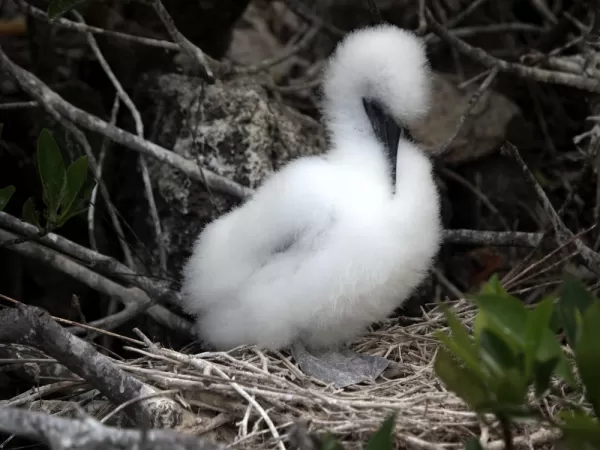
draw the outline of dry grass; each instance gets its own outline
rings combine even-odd
[[[496,449],[504,448],[497,425],[485,425],[470,411],[459,398],[444,389],[433,373],[433,362],[437,346],[433,333],[445,326],[441,311],[434,310],[410,325],[399,326],[397,321],[389,321],[358,341],[354,347],[361,353],[385,356],[396,363],[387,378],[376,383],[342,390],[336,390],[304,375],[289,358],[278,352],[264,352],[252,347],[240,348],[227,353],[186,354],[152,345],[144,349],[128,347],[140,355],[140,359],[121,364],[123,369],[162,389],[179,389],[178,398],[194,410],[201,411],[198,433],[213,433],[212,437],[233,443],[236,448],[285,448],[285,438],[293,425],[299,421],[305,422],[310,430],[330,430],[349,448],[358,448],[392,411],[399,411],[397,426],[398,448],[425,449],[464,448],[464,441],[471,436],[480,436],[489,443],[487,448]],[[542,448],[555,437],[554,433],[532,425],[522,426],[516,435],[517,446],[523,448]],[[470,304],[461,301],[452,303],[453,311],[467,324],[473,320],[474,310]],[[557,409],[550,398],[544,408],[552,415]]]

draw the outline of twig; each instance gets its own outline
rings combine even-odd
[[[443,235],[444,243],[449,244],[485,245],[492,246],[536,247],[543,237],[543,233],[532,233],[513,231],[501,232],[459,229],[452,230],[444,230]]]
[[[117,32],[75,22],[62,17],[54,20],[53,25],[59,27],[79,32],[103,35],[133,42],[143,45],[150,46],[170,51],[180,51],[181,49],[178,44],[162,40],[130,35],[125,33]],[[46,22],[48,21],[48,15],[42,10],[31,5],[24,0],[17,0],[18,4],[29,14],[34,18]]]
[[[503,145],[503,151],[510,155],[517,163],[522,171],[527,181],[534,189],[551,223],[557,238],[559,244],[566,242],[570,239],[574,238],[574,234],[567,227],[563,222],[533,174],[529,169],[515,146],[508,142]],[[576,238],[573,241],[586,263],[596,274],[600,274],[600,256],[581,241],[581,239]]]
[[[429,24],[434,31],[441,39],[460,52],[472,59],[477,61],[489,69],[497,68],[501,71],[514,74],[524,78],[530,78],[540,82],[565,85],[592,92],[600,93],[600,81],[582,76],[568,73],[551,71],[537,68],[528,67],[521,64],[509,62],[495,57],[480,48],[473,47],[451,33],[444,27],[437,22],[429,10],[426,10]]]
[[[441,157],[446,153],[462,129],[466,120],[470,115],[473,109],[478,103],[482,95],[489,87],[495,78],[499,70],[496,66],[486,77],[479,87],[470,98],[467,106],[460,117],[459,122],[451,136],[446,141],[436,156]]]
[[[162,306],[154,303],[143,290],[137,287],[124,287],[96,273],[73,260],[57,252],[35,242],[26,242],[10,248],[25,256],[39,260],[84,283],[94,289],[107,295],[117,297],[125,306],[137,306],[141,309],[129,310],[137,313],[146,308],[148,314],[158,322],[189,336],[194,336],[191,325]],[[0,241],[17,237],[12,233],[0,229]]]
[[[190,41],[177,29],[171,16],[160,0],[152,0],[152,6],[163,23],[169,34],[172,38],[180,47],[184,51],[194,60],[198,63],[200,69],[200,73],[207,82],[211,83],[215,81],[215,77],[211,70],[206,56],[199,48]]]
[[[470,191],[498,218],[502,225],[506,230],[510,230],[510,227],[506,219],[486,195],[478,188],[469,181],[451,169],[445,168],[440,168],[441,174],[455,181]]]
[[[144,138],[144,127],[141,115],[130,96],[126,93],[110,66],[104,57],[94,37],[91,33],[86,33],[87,41],[103,70],[111,82],[121,100],[129,110],[134,120],[137,136],[142,139]],[[166,260],[166,251],[162,237],[162,229],[151,184],[146,161],[144,155],[139,155],[139,164],[141,171],[144,187],[145,195],[148,202],[150,213],[154,227],[156,241],[159,253],[160,267],[163,275],[167,273]],[[83,17],[76,11],[71,11],[79,22],[85,24]],[[127,263],[132,267],[133,261]]]
[[[234,73],[247,75],[254,74],[272,67],[283,62],[284,61],[308,46],[318,34],[321,29],[320,24],[316,24],[309,28],[309,29],[299,41],[287,48],[278,55],[254,65],[243,67],[241,67],[234,69]]]
[[[0,311],[0,342],[14,342],[35,347],[56,360],[99,390],[113,403],[119,404],[138,397],[156,393],[156,390],[121,370],[107,357],[96,351],[92,345],[70,334],[61,327],[42,309],[31,306],[21,306],[17,308],[8,308]],[[160,426],[163,414],[172,415],[171,420],[176,418],[177,414],[187,415],[175,402],[167,398],[145,400],[130,405],[126,410],[127,415],[138,425],[151,426]]]
[[[180,170],[191,178],[203,182],[202,170],[207,182],[212,189],[238,198],[246,198],[252,191],[248,188],[206,169],[201,169],[193,162],[175,153],[112,125],[70,104],[44,84],[39,78],[15,64],[0,47],[0,63],[3,69],[12,74],[21,87],[33,97],[40,101],[48,111],[52,109],[79,126],[106,136],[114,141],[131,149],[151,156]]]
[[[90,269],[141,288],[157,299],[165,298],[177,304],[179,300],[177,294],[171,290],[169,284],[164,281],[136,273],[130,268],[113,258],[102,254],[75,243],[57,234],[49,233],[42,237],[38,236],[36,227],[0,210],[0,227],[28,237],[31,240],[35,240],[48,247],[58,251],[76,260],[80,261]]]
[[[87,212],[88,228],[88,235],[91,248],[95,251],[98,251],[98,248],[95,233],[95,220],[96,202],[99,185],[97,183],[93,189],[90,198],[90,205]],[[103,136],[97,167],[97,171],[95,174],[96,181],[102,179],[102,172],[104,165],[104,161],[109,144],[109,139]],[[113,126],[115,124],[120,104],[119,96],[117,95],[114,100],[113,106],[111,112],[110,122]]]
[[[226,450],[225,446],[207,441],[192,435],[179,433],[169,429],[150,429],[134,430],[105,426],[96,420],[90,417],[81,420],[63,418],[43,413],[29,411],[25,409],[7,407],[0,409],[0,429],[4,432],[26,437],[46,443],[53,450],[85,450],[99,448],[143,448],[147,450],[162,450],[167,448],[174,450]]]
[[[35,101],[22,101],[24,102],[19,102],[1,103],[0,106],[0,110],[25,109],[32,108],[40,106],[39,105],[39,103]]]

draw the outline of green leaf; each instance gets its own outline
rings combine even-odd
[[[63,195],[67,181],[67,175],[62,155],[59,148],[50,131],[46,129],[43,129],[38,140],[37,153],[38,168],[44,192],[44,200],[48,210],[48,218],[50,222],[54,222]]]
[[[52,0],[49,5],[47,13],[50,21],[53,21],[60,16],[72,9],[76,6],[83,3],[88,0]]]
[[[501,402],[506,408],[510,408],[512,410],[521,410],[524,403],[528,387],[528,382],[521,370],[512,368],[510,369],[506,369],[502,375],[494,380],[491,388],[498,402]],[[497,413],[501,411],[493,411]]]
[[[444,343],[455,355],[458,358],[472,370],[481,375],[483,375],[474,342],[467,330],[464,326],[446,305],[441,304],[440,307],[444,314],[452,334],[452,338],[441,332],[436,333],[437,338]]]
[[[503,294],[488,294],[480,293],[471,297],[479,308],[481,314],[485,315],[484,320],[481,320],[482,327],[488,328],[494,332],[508,344],[512,349],[516,353],[524,350],[525,342],[525,334],[527,315],[527,311],[522,302],[518,299],[509,295]]]
[[[40,231],[43,229],[39,222],[40,216],[39,212],[36,210],[34,201],[33,197],[29,197],[23,205],[22,210],[22,216],[23,220],[27,222],[36,226]]]
[[[544,357],[543,353],[549,353],[548,357],[551,358],[555,355],[556,348],[550,343],[542,338],[550,331],[550,322],[554,307],[552,298],[546,298],[537,304],[533,310],[527,316],[525,335],[525,373],[529,379],[532,375],[535,359],[540,355]]]
[[[552,374],[556,368],[559,362],[559,356],[551,359],[540,361],[534,361],[533,371],[535,392],[537,397],[541,397],[544,393],[549,387]]]
[[[506,370],[513,368],[518,364],[517,356],[505,342],[490,330],[484,328],[480,333],[480,338],[481,358],[496,376],[502,376]]]
[[[342,450],[344,449],[340,442],[329,432],[327,432],[324,437],[323,436],[321,450]]]
[[[569,344],[574,350],[577,339],[577,332],[578,330],[576,316],[577,310],[582,315],[594,301],[594,297],[585,287],[581,282],[571,275],[567,274],[564,279],[562,295],[559,300],[557,309],[559,318],[564,329]]]
[[[1,189],[0,190],[0,211],[3,211],[6,206],[10,200],[16,189],[13,184]]]
[[[491,401],[488,390],[484,384],[484,380],[479,377],[472,371],[460,365],[444,347],[438,347],[437,354],[434,363],[434,369],[436,374],[448,388],[460,397],[474,409],[478,409],[480,405]]]
[[[61,218],[68,215],[71,211],[72,207],[86,180],[88,169],[88,156],[82,156],[76,160],[68,167],[66,175],[67,179],[65,192],[61,202]]]
[[[600,449],[600,425],[598,419],[585,414],[565,412],[561,414],[564,421],[560,428],[564,434],[563,439],[569,446],[569,448],[578,449],[593,448]]]
[[[484,284],[481,288],[480,293],[484,294],[495,295],[506,295],[506,292],[502,286],[499,278],[497,274],[493,274],[490,278],[487,283]]]
[[[393,436],[393,430],[395,425],[397,413],[393,413],[385,420],[377,431],[370,438],[365,450],[392,450],[394,441]]]
[[[597,417],[600,417],[600,353],[598,350],[598,345],[600,341],[600,302],[595,302],[584,312],[579,338],[576,345],[575,352],[575,357],[580,376],[586,390],[586,397],[591,404]]]
[[[482,448],[480,441],[476,438],[472,437],[467,440],[467,441],[465,445],[465,450],[483,450],[483,446]]]
[[[576,388],[577,384],[574,375],[572,364],[565,354],[561,349],[559,360],[555,369],[555,373],[572,388]]]

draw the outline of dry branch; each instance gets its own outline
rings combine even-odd
[[[15,343],[32,346],[52,357],[103,393],[113,403],[118,404],[157,393],[155,389],[122,371],[107,357],[96,351],[92,345],[70,334],[56,323],[46,311],[32,306],[20,306],[16,308],[7,308],[0,311],[0,343]],[[153,398],[132,403],[124,410],[136,425],[155,427],[179,425],[184,418],[183,411],[174,401],[164,398]]]
[[[237,198],[243,198],[252,193],[249,189],[237,183],[208,170],[199,168],[195,163],[162,147],[119,128],[70,104],[52,90],[36,76],[15,64],[0,47],[0,66],[7,72],[12,74],[22,89],[38,101],[46,110],[58,112],[61,116],[77,125],[94,132],[107,136],[116,142],[138,152],[149,155],[180,170],[191,178],[201,182],[205,181],[213,190],[227,194]]]
[[[58,270],[78,280],[97,291],[117,298],[127,307],[136,307],[133,311],[139,314],[144,310],[159,323],[188,336],[194,336],[191,324],[160,305],[155,304],[147,294],[139,287],[124,287],[84,266],[75,260],[36,242],[31,241],[15,245],[11,249],[31,258],[41,261]],[[91,250],[80,247],[61,237],[56,241],[62,243],[59,247],[66,248],[87,259],[94,254],[100,257],[95,262],[100,264],[104,261],[115,266],[127,267],[107,257],[103,257]],[[11,239],[16,239],[15,235],[0,228],[0,242]],[[46,242],[51,241],[56,235],[42,237]],[[1,213],[0,221],[12,216]],[[94,264],[93,258],[88,264]],[[131,273],[131,269],[123,275]],[[16,220],[11,222],[15,225]]]
[[[483,49],[474,47],[464,41],[451,33],[434,19],[430,11],[427,10],[428,22],[431,27],[438,37],[455,49],[472,59],[491,69],[497,68],[500,71],[517,75],[524,78],[528,78],[540,82],[565,85],[592,92],[600,93],[600,80],[593,79],[583,76],[570,73],[560,72],[530,67],[520,64],[506,61],[495,57],[491,55]]]
[[[105,426],[91,417],[78,420],[57,417],[42,413],[29,411],[17,408],[0,408],[0,429],[4,432],[30,438],[45,443],[53,450],[86,450],[100,448],[107,450],[119,449],[172,450],[224,450],[225,447],[193,436],[177,433],[171,430],[152,429],[131,430]]]

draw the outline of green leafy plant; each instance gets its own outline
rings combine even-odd
[[[574,278],[566,276],[560,296],[543,298],[532,308],[527,308],[522,301],[508,294],[495,276],[476,294],[469,298],[478,308],[471,333],[448,308],[442,305],[451,333],[438,332],[437,337],[443,345],[439,348],[434,364],[436,374],[449,389],[457,394],[477,413],[494,413],[504,429],[505,440],[511,440],[510,421],[528,417],[546,420],[528,400],[528,393],[533,392],[535,399],[541,399],[551,388],[551,377],[555,376],[573,389],[584,393],[592,408],[593,416],[582,408],[563,412],[553,425],[562,430],[564,444],[570,448],[600,449],[600,352],[597,347],[600,340],[600,302]],[[561,328],[575,356],[574,361],[569,359],[560,343],[558,332]],[[576,382],[573,372],[574,364],[582,384]],[[471,439],[466,448],[478,448]],[[507,448],[512,448],[511,443],[507,442]]]
[[[61,227],[71,218],[86,211],[95,182],[88,175],[88,156],[81,156],[66,167],[62,154],[51,132],[44,128],[40,134],[37,144],[37,166],[43,190],[43,200],[45,207],[41,212],[36,209],[36,205],[33,197],[29,197],[22,206],[22,219],[38,227],[41,233],[45,233]],[[5,208],[15,191],[15,187],[11,185],[0,189],[0,212]],[[18,239],[19,243],[24,239]]]
[[[46,207],[43,213],[46,224],[43,228],[40,222],[40,213],[36,210],[34,201],[31,197],[24,203],[22,213],[24,220],[34,224],[41,229],[53,229],[61,227],[71,218],[86,211],[88,202],[95,183],[88,180],[88,157],[83,155],[66,167],[60,150],[50,131],[43,128],[39,137],[37,145],[37,160],[38,170],[43,189],[43,200]]]
[[[0,189],[0,211],[4,210],[4,209],[10,200],[15,191],[15,187],[12,185],[7,186],[7,187]]]

